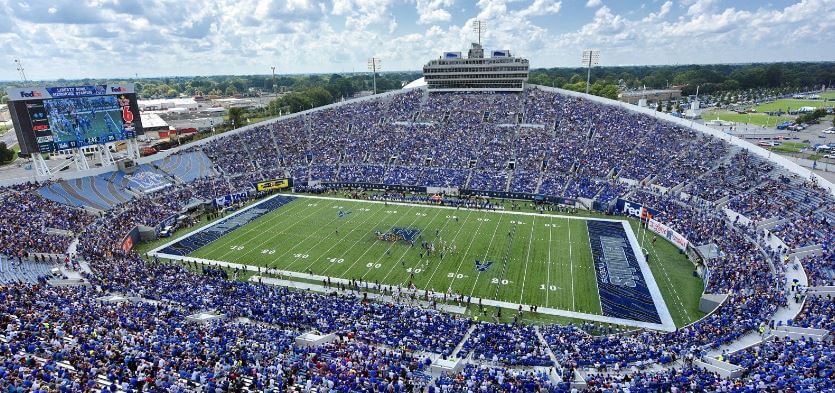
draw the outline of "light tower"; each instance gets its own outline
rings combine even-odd
[[[381,62],[379,58],[378,58],[373,57],[368,59],[368,69],[372,71],[373,75],[373,91],[375,95],[377,94],[376,81],[376,74],[381,68]]]
[[[583,51],[582,56],[582,64],[588,68],[587,75],[586,94],[589,94],[590,88],[590,71],[592,67],[599,65],[599,60],[600,54],[599,50],[588,49]]]
[[[482,34],[486,29],[486,22],[484,21],[479,20],[475,20],[472,22],[472,26],[473,32],[477,34],[478,42],[479,45],[481,45],[481,38]]]
[[[16,65],[16,68],[20,75],[24,83],[28,82],[24,71],[24,66],[23,68],[22,63],[19,59],[15,59],[14,61]]]

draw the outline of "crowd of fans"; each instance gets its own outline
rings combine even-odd
[[[763,250],[767,233],[728,220],[714,205],[724,198],[757,221],[776,216],[790,219],[771,230],[791,248],[820,244],[825,252],[805,260],[813,285],[832,285],[832,222],[828,220],[832,197],[797,179],[769,178],[773,166],[745,152],[728,153],[730,148],[655,119],[532,88],[521,95],[459,94],[425,96],[417,91],[295,117],[212,142],[202,148],[222,175],[166,188],[97,215],[42,199],[27,185],[0,190],[6,220],[0,226],[1,253],[26,259],[32,253],[64,253],[78,234],[78,257],[90,264],[89,287],[62,288],[39,284],[0,285],[0,389],[7,391],[74,391],[103,387],[131,392],[152,388],[181,392],[198,385],[215,392],[244,389],[284,391],[293,387],[334,391],[566,391],[576,368],[597,369],[587,377],[589,390],[732,390],[739,387],[824,391],[832,388],[832,344],[800,340],[771,340],[725,359],[748,368],[742,379],[728,380],[679,362],[699,357],[769,323],[776,309],[787,304],[789,295],[783,288],[783,251]],[[705,292],[729,294],[724,304],[703,319],[670,333],[647,331],[589,334],[584,326],[552,325],[542,327],[543,344],[531,326],[480,322],[431,309],[369,300],[362,293],[315,293],[231,280],[214,267],[149,260],[121,248],[123,237],[137,224],[154,227],[196,200],[207,200],[248,188],[266,175],[292,175],[303,190],[307,180],[462,186],[475,184],[488,190],[531,192],[612,200],[620,195],[661,212],[657,217],[696,245],[715,244],[722,253],[704,262],[709,273]],[[808,296],[795,324],[832,330],[832,298]],[[471,365],[430,382],[426,352],[449,357],[461,343],[460,356],[495,366]],[[492,209],[501,208],[484,201],[390,192],[374,199]],[[336,334],[336,342],[311,348],[296,345],[293,340],[302,331]],[[663,187],[687,183],[682,192],[628,189],[617,177],[656,182]],[[207,309],[226,317],[206,324],[187,322],[186,316]],[[95,299],[112,292],[145,299],[138,303],[104,303]],[[646,362],[672,366],[661,371],[608,373]],[[754,194],[764,189],[792,200],[774,203]],[[564,380],[553,380],[549,367],[562,367]]]

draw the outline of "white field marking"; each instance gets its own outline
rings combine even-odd
[[[525,268],[524,270],[519,303],[521,304],[523,298],[526,279],[528,268],[530,261],[530,256],[532,241],[534,237],[534,233],[536,218],[534,216],[531,228],[532,228],[531,233],[529,238],[529,242],[526,254],[525,261]]]
[[[244,229],[241,233],[234,237],[232,241],[237,240],[245,236],[270,224],[268,219],[263,222],[256,225],[254,225],[250,228],[248,228],[251,222],[238,229]],[[259,236],[254,236],[249,238],[242,243],[232,244],[236,246],[245,246],[256,240]],[[237,261],[242,256],[249,254],[250,250],[245,250],[242,254],[232,256],[233,261]],[[300,214],[309,210],[309,206],[305,206],[299,211],[295,212],[289,217],[297,217],[296,213]],[[228,256],[233,250],[230,249],[216,258],[226,260]],[[260,216],[259,219],[264,218],[273,212]],[[226,236],[223,236],[211,243],[212,244],[224,238]],[[252,250],[257,250],[261,244],[257,244]],[[236,230],[230,233],[227,233],[227,236],[238,231]],[[281,212],[278,216],[279,217],[285,213]]]
[[[588,234],[588,229],[587,224],[585,229],[587,234],[588,246],[589,244],[588,252],[591,254],[592,268],[594,272],[594,282],[597,289],[599,305],[600,305],[600,312],[603,313],[602,306],[602,299],[600,295],[600,291],[598,282],[597,269],[594,258],[592,248],[590,237]],[[630,232],[631,228],[627,222],[627,227],[629,227]]]
[[[677,300],[681,308],[684,312],[688,320],[690,320],[690,314],[688,309],[684,306],[683,302],[680,297],[678,292],[672,282],[663,263],[661,263],[657,253],[653,244],[651,244],[651,247],[649,247],[655,257],[656,262],[660,267],[670,288]]]
[[[253,223],[248,224],[243,227],[238,229],[242,232],[234,238],[236,240],[246,236],[253,232],[259,231],[266,227],[270,227],[272,225],[269,220],[265,220],[265,221],[256,225],[252,225],[251,229],[249,226]],[[297,217],[301,214],[299,213],[305,212],[312,209],[308,206],[304,206],[302,210],[291,215],[286,218]],[[247,245],[259,238],[258,236],[251,236],[241,244],[243,245]],[[218,257],[218,258],[222,258],[225,260],[230,251],[228,251]],[[248,255],[251,250],[245,250],[242,255]],[[254,248],[256,250],[262,244],[257,244]],[[280,217],[284,214],[281,214],[277,217]],[[223,239],[223,237],[215,241]],[[233,244],[236,245],[242,245],[240,244]],[[239,258],[241,255],[240,255],[236,258]]]
[[[317,209],[313,212],[294,222],[288,225],[280,231],[265,239],[255,246],[255,251],[261,248],[266,244],[270,244],[275,239],[283,235],[288,232],[294,227],[302,223],[306,222],[307,219],[320,212],[317,205]],[[313,235],[317,233],[314,231],[302,240],[296,243],[292,246],[285,249],[282,253],[277,256],[273,257],[266,267],[271,267],[278,264],[278,261],[297,247],[301,243],[306,241]],[[242,258],[247,256],[250,252],[245,252],[244,254],[235,258],[230,262],[237,262]],[[333,218],[328,224],[332,223],[336,218]]]
[[[406,248],[406,249],[394,264],[390,268],[384,277],[380,281],[382,284],[386,280],[394,269],[401,263],[408,253],[414,247],[410,246]],[[437,212],[430,221],[427,225],[427,227],[431,228],[431,225],[440,214],[443,211],[439,210]],[[440,230],[443,230],[446,225],[449,221],[449,220],[442,226]],[[405,262],[401,264],[406,265]]]
[[[454,220],[453,216],[448,215],[445,223],[441,226],[440,230],[441,232],[446,228],[450,221]],[[416,264],[412,267],[407,268],[407,274],[409,268],[414,269],[420,268],[421,265],[423,261],[422,259],[419,259]],[[402,287],[405,282],[405,281],[400,283]],[[443,211],[439,210],[439,213]]]
[[[366,223],[372,219],[377,217],[382,211],[375,212],[367,211],[362,211],[365,213],[371,213],[366,215],[367,217],[361,223],[357,225],[353,225],[351,229],[338,241],[333,243],[327,250],[318,257],[312,261],[305,269],[305,271],[309,270],[314,264],[318,263],[321,259],[327,260],[332,257],[329,256],[331,250],[344,241],[350,236],[350,234],[359,229]],[[340,256],[335,259],[339,259],[342,257]],[[308,253],[312,251],[311,249]]]
[[[463,229],[464,225],[469,219],[473,211],[468,211],[467,217],[461,221],[461,225],[459,226],[458,230],[452,240],[453,242],[457,239],[460,234],[462,229]],[[436,266],[432,274],[426,284],[428,287],[432,282],[432,280],[439,269],[443,261],[439,260],[436,264]]]
[[[485,261],[493,244],[497,231],[500,226],[502,221],[502,216],[497,223],[493,233],[487,249],[485,252],[485,256],[483,257],[483,261]],[[471,297],[477,284],[482,272],[478,271],[472,287],[471,292],[469,296]]]
[[[671,326],[675,328],[673,320],[665,301],[655,280],[652,272],[647,262],[635,235],[629,223],[624,221],[621,224],[631,246],[633,253],[637,260],[643,277],[653,301],[660,319],[662,326]]]
[[[197,252],[205,247],[208,250],[212,248],[211,246],[218,247],[218,250],[209,251],[210,254],[220,250],[221,243],[227,243],[225,245],[238,246],[243,246],[234,242],[242,238],[261,227],[266,225],[266,222],[262,222],[256,225],[250,225],[255,223],[251,222],[239,228],[194,251]],[[298,210],[290,209],[284,209],[285,205],[279,208],[278,218],[284,215],[290,210],[294,210],[290,217],[294,217],[309,208],[307,206],[302,207]],[[200,232],[209,227],[223,221],[224,219],[236,216],[238,214],[234,214],[229,216],[218,219],[209,224],[205,227],[191,233]],[[268,216],[277,211],[273,211],[265,214],[254,221]],[[223,258],[229,254],[230,250],[228,250],[218,257]],[[247,244],[255,238],[250,238],[242,244]],[[259,204],[255,202],[252,206]],[[183,239],[187,237],[186,235]]]
[[[553,225],[549,225],[548,256],[547,278],[546,282],[547,284],[547,288],[550,288],[551,284],[550,276],[551,272],[551,267],[552,261],[551,257],[552,239],[552,229]],[[549,289],[546,293],[546,297],[545,306],[548,307],[549,303],[550,292]],[[549,219],[549,224],[553,224],[553,218]],[[570,234],[569,237],[570,240]]]
[[[386,253],[377,258],[377,260],[373,263],[378,264],[383,264],[383,255],[390,256],[388,251],[392,250],[397,242],[390,242],[390,243],[386,250]],[[407,227],[413,227],[420,218],[425,217],[425,213],[417,212],[414,217],[415,217],[410,223]],[[406,248],[406,250],[404,251],[402,256],[398,259],[397,263],[401,262],[400,261],[411,248],[411,246]],[[361,279],[365,279],[365,277],[373,270],[369,269],[362,275]],[[397,266],[394,263],[393,266]]]
[[[174,244],[190,237],[205,230],[222,221],[231,219],[236,216],[256,207],[262,203],[280,196],[288,196],[284,194],[275,194],[275,195],[268,197],[261,201],[252,204],[242,209],[235,212],[228,216],[219,218],[214,221],[205,224],[199,228],[192,231],[155,248],[148,252],[148,256],[169,255],[171,254],[162,254],[160,251]]]
[[[160,251],[211,226],[220,221],[231,218],[238,214],[242,213],[264,201],[280,196],[301,199],[303,198],[310,199],[336,201],[345,201],[369,203],[380,204],[387,204],[395,206],[417,206],[456,211],[482,212],[496,214],[508,214],[525,216],[558,217],[570,220],[621,222],[625,220],[608,219],[593,217],[580,217],[555,214],[544,214],[529,212],[517,212],[502,210],[489,210],[443,206],[398,202],[374,201],[345,198],[290,193],[281,193],[269,197],[259,202],[246,207],[230,215],[206,224],[198,229],[168,242],[150,251],[148,255],[161,254]]]
[[[365,254],[369,252],[373,247],[370,246],[365,249],[365,251],[344,271],[349,272],[353,270],[354,266],[362,260]],[[402,218],[411,213],[415,206],[409,208],[405,213],[396,219],[392,225],[396,225]],[[346,255],[347,251],[351,249],[364,239],[362,237],[356,241],[354,245],[344,252],[338,257],[342,258]],[[376,244],[383,241],[379,239],[375,239],[372,244]],[[334,265],[332,264],[327,267],[323,273],[328,271]]]
[[[320,236],[320,240],[315,243],[312,247],[301,255],[310,255],[320,243],[326,240],[332,240],[330,234],[331,224],[339,219],[343,222],[336,225],[339,229],[350,222],[352,217],[345,217],[347,216],[339,217],[337,214],[337,217],[333,219],[327,224],[319,230],[312,231],[312,233],[303,240],[297,243],[293,248],[300,245],[313,235],[316,234],[321,234],[323,230],[329,233],[327,236]],[[311,263],[303,270],[307,271],[309,269],[326,254],[331,249],[329,248],[325,253],[320,255],[311,261]],[[301,259],[306,259],[301,257],[295,257],[288,267],[294,265]],[[367,222],[372,217],[376,214],[366,214],[366,217],[363,223]],[[359,226],[355,226],[345,236],[349,234]],[[333,242],[335,243],[330,247],[332,248],[339,242]],[[338,209],[344,209],[344,206],[339,206]],[[369,211],[357,209],[365,213]]]
[[[575,287],[574,283],[575,279],[574,272],[574,268],[573,249],[571,239],[571,222],[567,222],[568,233],[569,253],[570,270],[571,280],[572,307],[572,311],[576,311],[576,302]],[[589,251],[591,246],[589,239]],[[595,283],[596,281],[596,275],[595,276]],[[594,273],[596,274],[596,268]],[[602,306],[601,311],[602,313]]]
[[[337,214],[336,218],[333,218],[319,230],[313,231],[301,241],[289,248],[292,250],[304,243],[312,236],[316,234],[320,234],[324,231],[331,231],[331,224],[338,220],[343,222],[336,224],[336,228],[341,228],[346,225],[351,221],[352,217],[347,217],[343,216],[341,217]],[[329,232],[328,236],[320,236],[319,240],[309,249],[303,253],[297,253],[297,254],[310,256],[310,253],[312,253],[320,243],[331,238]],[[301,259],[306,259],[300,256],[296,256],[290,263],[288,267],[296,264]],[[310,269],[314,262],[319,260],[320,257],[315,259],[305,270]],[[338,208],[344,209],[343,205]],[[368,214],[368,216],[372,216],[372,214]]]
[[[421,207],[442,209],[458,211],[470,211],[497,214],[505,214],[526,216],[553,217],[558,217],[571,220],[590,221],[622,222],[626,220],[611,219],[592,217],[582,217],[554,214],[543,214],[531,212],[519,212],[503,210],[490,210],[466,208],[463,207],[459,208],[451,206],[442,206],[423,204],[399,202],[393,202],[366,200],[361,200],[346,198],[333,197],[301,194],[277,194],[280,195],[288,195],[300,198],[321,199],[327,200],[348,201],[368,203],[384,204],[400,206],[417,206]]]
[[[459,263],[455,272],[452,277],[452,281],[450,281],[448,285],[447,292],[451,288],[457,277],[460,272],[460,269],[466,259],[470,249],[475,240],[478,236],[480,232],[480,228],[482,227],[484,223],[489,221],[477,218],[476,219],[479,223],[474,235],[468,245],[466,250],[463,255]]]

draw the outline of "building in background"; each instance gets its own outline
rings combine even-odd
[[[509,50],[492,50],[489,58],[484,57],[484,51],[481,45],[473,42],[466,59],[458,52],[446,52],[440,59],[432,60],[423,67],[424,78],[430,92],[457,91],[522,91],[529,75],[529,63],[527,59],[513,57]]]

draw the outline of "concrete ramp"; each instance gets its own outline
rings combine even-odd
[[[711,357],[695,360],[694,365],[699,368],[716,373],[725,378],[736,378],[742,375],[745,370],[743,367]]]
[[[790,326],[780,326],[772,330],[771,334],[776,337],[783,338],[789,338],[793,340],[806,339],[812,339],[816,341],[823,341],[831,339],[828,330],[824,329],[805,328]]]

